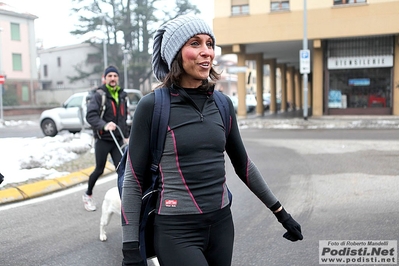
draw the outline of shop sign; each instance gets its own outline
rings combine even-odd
[[[388,55],[384,56],[370,56],[348,57],[334,57],[328,58],[328,69],[351,69],[370,68],[393,67],[393,55]]]

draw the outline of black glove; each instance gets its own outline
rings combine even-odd
[[[301,232],[301,226],[292,218],[290,214],[289,215],[283,207],[282,210],[278,212],[274,213],[279,222],[282,223],[283,227],[288,231],[282,236],[285,238],[289,240],[294,242],[295,241],[304,239],[303,238],[303,236]]]
[[[140,253],[139,246],[138,242],[126,242],[128,243],[123,243],[122,254],[123,252],[123,257],[122,266],[145,266],[144,260],[142,258]]]

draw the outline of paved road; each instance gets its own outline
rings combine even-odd
[[[399,238],[399,206],[399,182],[397,182],[399,146],[399,141],[395,139],[396,130],[282,130],[244,129],[242,133],[250,157],[257,165],[274,192],[287,209],[301,223],[305,239],[300,242],[292,243],[282,238],[284,230],[274,217],[248,190],[234,174],[231,164],[227,163],[228,184],[234,195],[233,204],[236,238],[233,262],[233,266],[254,265],[258,266],[271,265],[281,266],[294,265],[318,265],[318,250],[319,240],[388,240]],[[119,265],[121,257],[121,240],[119,218],[114,217],[109,227],[109,240],[103,243],[98,240],[100,211],[88,214],[82,206],[81,197],[85,186],[81,185],[71,189],[37,200],[0,207],[0,217],[4,217],[0,234],[0,265],[89,265]],[[115,177],[111,177],[95,187],[95,196],[100,204],[107,189],[115,185]]]

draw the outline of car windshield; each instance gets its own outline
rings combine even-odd
[[[138,103],[141,98],[138,94],[133,93],[129,93],[128,96],[130,103],[130,104],[134,104],[134,105],[138,104]]]
[[[82,102],[83,98],[83,96],[76,96],[71,98],[63,105],[67,108],[76,107],[81,107]]]

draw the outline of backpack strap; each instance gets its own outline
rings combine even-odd
[[[230,132],[231,126],[230,112],[228,102],[225,96],[220,92],[216,90],[213,93],[215,102],[218,108],[222,118],[225,129],[226,139],[226,141]]]
[[[156,254],[153,248],[153,237],[146,237],[146,235],[153,235],[153,228],[148,228],[147,225],[153,217],[149,215],[152,213],[156,205],[156,201],[157,197],[152,195],[157,191],[158,185],[159,172],[158,170],[160,160],[163,152],[170,112],[170,93],[168,88],[162,88],[154,90],[155,96],[154,107],[151,128],[150,145],[152,157],[151,170],[151,183],[149,188],[145,190],[142,200],[141,214],[139,231],[140,253],[146,264],[146,258]],[[153,227],[150,224],[148,227]]]
[[[150,146],[152,159],[151,168],[152,173],[154,173],[152,176],[152,182],[150,186],[153,188],[156,187],[158,166],[163,152],[164,144],[166,136],[169,119],[170,109],[170,93],[168,88],[162,88],[154,90],[155,96],[154,107],[151,127]],[[123,182],[124,178],[125,166],[127,160],[129,149],[125,147],[121,160],[117,167],[118,177],[118,185],[120,196],[122,196],[122,190]]]
[[[170,106],[170,93],[168,88],[164,87],[159,89],[154,90],[155,96],[154,109],[152,119],[151,133],[150,142],[152,157],[151,172],[157,172],[159,163],[163,152],[165,139],[166,138],[167,128],[169,122]]]
[[[102,120],[105,110],[106,95],[104,91],[100,89],[97,89],[97,92],[102,96],[102,100],[100,108],[100,117]]]

